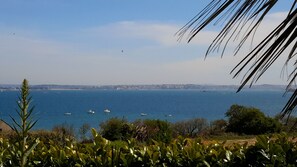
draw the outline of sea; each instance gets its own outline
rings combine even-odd
[[[139,119],[158,119],[173,122],[181,121],[196,118],[206,118],[209,122],[218,119],[226,119],[225,114],[231,105],[235,104],[258,108],[268,116],[272,117],[280,112],[290,97],[290,93],[284,96],[284,90],[258,90],[244,90],[238,93],[234,89],[228,90],[223,89],[213,90],[178,90],[174,89],[170,90],[165,90],[161,89],[159,90],[35,90],[31,91],[32,101],[31,106],[35,106],[33,115],[33,119],[38,121],[33,129],[40,129],[51,130],[55,125],[67,124],[72,126],[77,129],[86,123],[95,128],[99,128],[100,123],[114,117],[127,119],[129,121],[133,121]],[[12,117],[18,119],[17,112],[18,108],[17,106],[19,91],[0,91],[0,118],[12,125]],[[104,112],[107,108],[110,112]]]

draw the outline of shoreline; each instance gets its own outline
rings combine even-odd
[[[105,85],[101,86],[87,85],[31,85],[30,88],[32,90],[87,90],[202,90],[200,91],[207,90],[233,90],[237,91],[239,87],[239,85],[210,85],[204,84],[206,85],[200,84],[160,84],[152,85],[154,84],[150,85]],[[286,86],[284,85],[272,85],[265,84],[261,85],[254,85],[251,87],[246,86],[241,90],[282,90],[286,91]],[[16,91],[20,89],[19,85],[1,85],[0,83],[0,92],[7,91]]]

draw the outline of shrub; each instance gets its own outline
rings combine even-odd
[[[215,120],[210,123],[210,131],[209,131],[211,135],[219,135],[223,134],[226,130],[227,124],[228,124],[226,120],[222,119],[218,119],[220,120]]]
[[[223,142],[218,142],[203,144],[200,138],[192,139],[180,137],[166,144],[162,142],[155,141],[147,145],[137,142],[132,138],[126,142],[120,141],[111,142],[102,137],[95,129],[92,129],[93,143],[84,144],[68,141],[62,146],[53,141],[46,144],[41,140],[34,150],[28,155],[27,166],[177,166],[213,166],[217,167],[258,166],[296,166],[297,156],[297,145],[294,139],[290,138],[285,134],[267,136],[267,135],[258,136],[256,143],[252,145],[235,143],[231,145],[227,145]],[[7,153],[11,151],[19,151],[12,146],[13,142],[7,139],[0,138],[0,166],[19,166],[11,163],[13,156]]]
[[[166,121],[158,120],[159,119],[155,120],[145,119],[147,120],[138,120],[134,122],[134,124],[136,127],[135,134],[135,138],[141,141],[149,142],[153,140],[160,141],[165,143],[169,143],[172,139],[172,129],[170,123]]]
[[[88,139],[87,134],[90,130],[91,128],[89,124],[85,123],[79,128],[79,132],[81,140],[84,141]]]
[[[208,124],[207,120],[202,118],[196,118],[189,120],[185,121],[181,121],[174,123],[173,127],[175,136],[180,136],[178,135],[189,137],[195,137],[201,134],[209,127]]]
[[[52,132],[56,135],[54,135],[56,138],[55,142],[57,142],[62,145],[65,145],[68,140],[73,141],[74,141],[75,137],[75,130],[73,126],[74,125],[71,125],[66,123],[62,123],[64,124],[55,125],[52,130]]]
[[[289,132],[297,132],[297,117],[296,117],[292,115],[288,115],[290,116],[283,117],[279,114],[275,116],[275,119],[280,121],[282,125],[282,131]]]
[[[126,119],[112,118],[100,124],[100,132],[103,137],[107,139],[112,141],[117,140],[126,140],[130,139],[133,133],[133,127]]]
[[[245,150],[245,160],[242,162],[245,164],[249,164],[249,166],[296,166],[297,156],[297,147],[296,142],[292,141],[286,134],[280,134],[270,137],[262,135],[261,135],[257,137],[257,141],[256,143]]]
[[[229,119],[228,125],[227,125],[226,129],[228,132],[232,132],[242,134],[252,134],[256,135],[259,134],[270,133],[279,132],[281,128],[281,127],[280,123],[276,120],[269,117],[266,117],[259,109],[237,105],[232,105],[228,111],[227,110],[226,115]]]

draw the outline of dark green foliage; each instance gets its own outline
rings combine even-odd
[[[207,120],[203,118],[196,118],[188,120],[184,121],[181,121],[174,123],[173,127],[175,135],[176,136],[180,135],[183,136],[192,137],[196,137],[206,131],[207,127],[208,129],[209,127]]]
[[[134,122],[134,124],[136,127],[135,138],[141,141],[143,141],[148,142],[152,140],[166,142],[164,143],[169,143],[172,139],[172,129],[170,123],[166,121],[158,120],[153,120],[147,119],[145,120],[139,120]]]
[[[117,140],[129,140],[133,133],[133,127],[127,120],[123,119],[116,118],[112,118],[100,124],[100,132],[104,138],[105,138],[112,141]]]
[[[162,142],[155,141],[150,144],[138,144],[133,138],[124,142],[118,143],[110,142],[97,133],[95,129],[92,129],[93,139],[93,143],[83,144],[67,141],[64,146],[59,145],[52,141],[48,144],[44,144],[43,139],[28,157],[28,166],[96,166],[100,167],[111,166],[174,166],[178,167],[189,166],[209,166],[222,167],[275,166],[296,166],[297,156],[297,144],[290,138],[283,134],[272,136],[261,136],[257,137],[257,142],[253,145],[242,144],[244,145],[234,144],[231,146],[227,146],[223,143],[204,144],[198,139],[192,139],[178,138],[166,144]],[[0,138],[0,164],[3,166],[12,166],[10,162],[12,159],[11,155],[7,154],[7,150],[12,149],[11,141]]]
[[[253,108],[237,105],[232,105],[228,111],[227,110],[226,115],[229,119],[228,126],[227,124],[226,130],[229,132],[233,132],[241,134],[255,134],[253,135],[261,134],[279,132],[281,128],[281,127],[280,123],[276,120],[265,116],[259,109]]]
[[[259,136],[257,137],[257,141],[255,145],[250,147],[246,150],[245,151],[245,163],[248,163],[253,166],[290,166],[296,165],[297,155],[296,143],[290,141],[288,137],[284,134],[281,134],[270,138],[270,137],[266,136]]]

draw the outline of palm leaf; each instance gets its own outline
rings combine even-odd
[[[223,22],[223,27],[208,48],[205,55],[206,56],[215,51],[221,51],[221,56],[223,56],[226,48],[230,42],[234,42],[238,41],[238,44],[234,51],[234,55],[236,55],[246,43],[248,39],[253,38],[258,28],[269,13],[279,4],[277,0],[213,0],[191,20],[176,33],[179,37],[179,41],[187,32],[188,34],[187,41],[189,42],[200,32],[208,26],[213,23],[216,25]],[[237,64],[231,72],[234,76],[232,77],[237,77],[244,71],[244,75],[240,87],[239,85],[238,92],[249,83],[251,87],[271,66],[271,65],[281,57],[285,51],[290,50],[284,65],[286,67],[292,60],[296,54],[297,40],[296,42],[297,32],[297,16],[296,1],[292,0],[291,3],[287,2],[291,7],[285,19],[260,42]],[[296,89],[281,112],[283,116],[290,115],[297,104],[297,91]],[[288,77],[289,82],[286,90],[289,91],[292,87],[297,75],[297,62],[296,59],[293,68]]]

